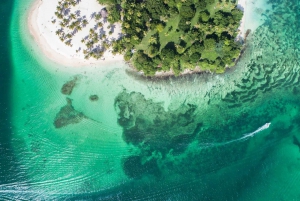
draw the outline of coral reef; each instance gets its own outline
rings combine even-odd
[[[61,89],[61,93],[65,95],[71,95],[71,94],[73,90],[76,85],[77,80],[78,82],[78,78],[76,75],[73,79],[67,82],[63,85]]]
[[[54,124],[55,128],[61,128],[66,126],[70,124],[74,124],[79,123],[82,119],[86,118],[84,114],[80,112],[76,111],[72,105],[72,103],[71,99],[67,98],[67,105],[63,106],[57,114],[54,120]]]

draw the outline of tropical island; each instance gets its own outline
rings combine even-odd
[[[63,0],[47,1],[37,1],[33,9],[29,22],[33,28],[32,35],[46,41],[50,47],[43,48],[49,57],[49,48],[54,49],[62,61],[63,56],[72,60],[68,65],[81,65],[102,62],[110,60],[124,60],[130,63],[137,70],[151,76],[158,72],[171,72],[177,75],[186,70],[192,71],[197,68],[203,71],[209,71],[219,73],[223,73],[227,67],[234,66],[236,60],[239,56],[243,46],[243,37],[238,33],[243,13],[237,6],[238,2],[234,0],[154,0],[148,1],[144,0]],[[37,23],[31,22],[36,17]]]

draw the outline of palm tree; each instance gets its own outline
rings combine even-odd
[[[65,3],[64,1],[63,6],[65,9],[69,8],[69,5],[66,1]]]
[[[62,27],[65,27],[66,25],[62,22],[61,21],[59,25]]]
[[[76,19],[76,15],[72,13],[70,16],[71,19]]]
[[[69,33],[65,36],[70,39],[71,37],[72,39],[72,35]]]
[[[102,46],[105,48],[103,49],[108,49],[109,48],[109,44],[105,41],[103,41]]]
[[[67,23],[68,25],[70,21],[69,20],[69,19],[64,18],[63,21],[63,23],[67,25]]]
[[[139,41],[139,37],[135,35],[132,37],[132,38],[137,41],[138,39]]]
[[[101,18],[101,15],[99,13],[95,15],[95,19],[98,20],[102,19]]]
[[[82,22],[82,25],[85,27],[88,23],[88,22],[85,18]]]
[[[124,23],[124,27],[127,29],[131,28],[130,27],[130,24],[128,23]]]
[[[89,41],[86,45],[87,48],[90,49],[91,49],[93,45],[91,41]]]
[[[102,22],[98,22],[97,25],[99,27],[103,27],[103,23]]]
[[[76,25],[75,24],[73,21],[69,27],[70,29],[74,29]]]
[[[68,46],[71,46],[71,40],[69,40],[64,43]]]
[[[124,40],[127,44],[128,43],[130,42],[130,38],[129,37],[125,37]]]
[[[58,19],[63,19],[63,15],[59,13],[57,15]]]
[[[136,32],[140,33],[139,32],[142,30],[138,27],[136,27]]]
[[[142,14],[138,11],[136,14],[138,17],[141,17]]]
[[[99,42],[98,35],[94,36],[92,39],[93,43],[98,43]]]
[[[128,12],[129,15],[132,15],[133,14],[133,10],[131,9],[129,9]]]

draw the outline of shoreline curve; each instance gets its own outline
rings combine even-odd
[[[50,46],[49,43],[54,41],[47,40],[47,35],[43,35],[43,30],[40,30],[38,23],[39,12],[41,12],[40,7],[43,5],[44,1],[40,0],[35,0],[30,7],[29,12],[27,16],[27,24],[29,32],[31,36],[36,43],[38,47],[45,56],[52,61],[58,64],[65,66],[71,66],[75,67],[96,65],[95,64],[106,66],[113,63],[120,62],[124,61],[123,55],[113,55],[109,52],[105,52],[104,56],[105,60],[101,59],[98,60],[91,58],[88,60],[69,56],[61,54]],[[61,43],[60,46],[65,44]],[[56,2],[51,1],[54,3]]]

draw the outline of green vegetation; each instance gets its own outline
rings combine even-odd
[[[243,14],[237,9],[235,0],[154,0],[148,1],[144,0],[97,0],[102,4],[107,4],[108,18],[111,23],[122,20],[122,28],[124,36],[112,44],[114,53],[124,54],[125,61],[131,60],[135,68],[142,71],[147,75],[153,75],[158,71],[168,71],[172,69],[176,75],[177,75],[185,69],[192,69],[198,66],[204,70],[208,70],[220,73],[224,72],[225,67],[233,66],[235,60],[241,51],[242,45],[234,40],[237,35],[238,26]]]
[[[91,17],[95,24],[94,28],[89,30],[89,35],[80,41],[87,47],[83,50],[86,59],[92,57],[98,59],[102,57],[105,50],[112,48],[112,54],[123,54],[126,61],[130,61],[136,69],[142,71],[147,75],[153,75],[158,71],[167,71],[171,70],[177,75],[185,69],[194,69],[197,65],[203,70],[208,70],[219,73],[222,73],[226,67],[233,66],[236,58],[239,56],[242,46],[240,42],[235,42],[238,26],[243,14],[236,7],[236,0],[135,0],[98,0],[99,3],[107,5],[107,7],[98,12],[93,13]],[[76,5],[81,1],[71,0],[60,0],[55,13],[58,23],[55,19],[51,23],[57,23],[61,26],[56,32],[61,41],[67,45],[72,47],[72,37],[90,23],[86,18],[80,16],[80,12],[71,13],[69,8]],[[122,37],[116,40],[110,41],[107,40],[107,35],[112,35],[114,23],[119,22],[122,24]],[[104,26],[108,29],[107,33],[103,32],[98,34],[98,29],[103,30]],[[109,21],[109,25],[104,25],[105,21]]]

